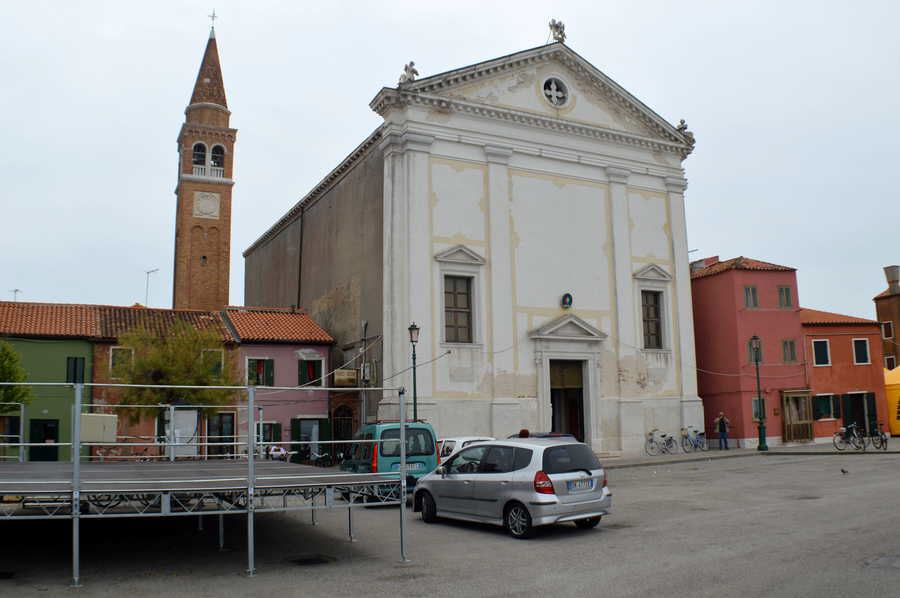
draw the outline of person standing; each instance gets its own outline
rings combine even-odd
[[[721,410],[718,416],[714,421],[714,424],[718,432],[719,442],[719,450],[728,450],[728,429],[730,425],[730,421]]]

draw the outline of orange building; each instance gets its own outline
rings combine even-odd
[[[802,323],[805,347],[808,357],[806,367],[813,404],[814,434],[815,438],[830,438],[839,427],[854,423],[871,435],[880,425],[887,433],[889,416],[886,400],[880,325],[875,321],[810,309],[800,308],[800,318]]]

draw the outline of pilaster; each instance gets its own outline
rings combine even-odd
[[[613,256],[616,296],[616,322],[617,354],[620,364],[623,359],[636,354],[638,345],[636,334],[636,316],[634,306],[631,254],[630,224],[628,207],[627,184],[631,172],[619,168],[607,167],[606,172],[609,182],[613,236]],[[619,381],[619,395],[622,396],[623,386]]]

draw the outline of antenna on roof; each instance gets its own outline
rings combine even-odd
[[[13,302],[17,301],[18,294],[24,292],[20,289],[16,288],[8,290],[13,294]]]
[[[149,287],[150,275],[159,271],[159,268],[149,270],[145,271],[146,278],[145,297],[145,304],[144,302],[145,307],[149,307]]]

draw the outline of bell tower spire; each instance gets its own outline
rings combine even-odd
[[[176,220],[174,264],[173,309],[219,310],[228,303],[229,283],[232,178],[234,145],[237,131],[230,127],[230,120],[214,28],[212,26],[178,139],[179,176],[176,188]]]

